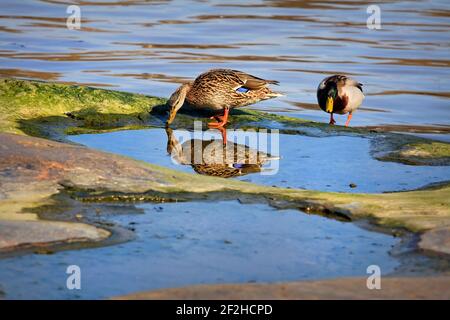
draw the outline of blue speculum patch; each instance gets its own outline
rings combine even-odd
[[[250,90],[248,88],[242,87],[238,87],[240,88],[236,89],[236,92],[245,93],[246,93]]]

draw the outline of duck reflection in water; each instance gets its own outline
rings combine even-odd
[[[167,151],[171,156],[173,160],[182,165],[191,165],[196,173],[201,174],[226,178],[246,175],[252,173],[256,173],[264,171],[263,165],[270,161],[279,159],[279,157],[275,157],[263,152],[253,149],[246,145],[234,143],[230,141],[226,143],[219,139],[204,140],[198,139],[191,139],[186,141],[181,144],[175,136],[171,128],[166,128],[167,140]],[[222,135],[226,134],[226,130]]]

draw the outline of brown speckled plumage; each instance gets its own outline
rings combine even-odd
[[[199,75],[194,81],[184,84],[177,89],[169,99],[168,104],[171,109],[171,115],[169,116],[168,125],[173,119],[178,109],[184,107],[202,111],[206,111],[218,114],[224,111],[226,108],[231,109],[246,106],[261,101],[281,96],[281,94],[272,91],[267,84],[278,84],[278,81],[259,78],[241,71],[228,69],[213,69]]]
[[[202,108],[216,110],[222,110],[226,107],[232,108],[241,107],[274,97],[274,92],[266,86],[269,84],[278,84],[278,82],[273,80],[267,80],[261,79],[237,70],[221,69],[213,69],[198,76],[192,84],[186,96],[186,100],[189,104],[198,108]],[[237,92],[238,88],[247,88],[248,92]]]

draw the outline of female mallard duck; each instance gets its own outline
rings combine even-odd
[[[265,80],[245,73],[240,71],[227,69],[212,69],[200,75],[192,82],[186,83],[182,85],[173,93],[168,102],[170,109],[169,117],[167,121],[167,125],[171,124],[180,108],[184,106],[199,111],[206,111],[213,114],[213,118],[218,122],[209,123],[209,126],[215,128],[222,127],[227,123],[229,110],[233,108],[241,107],[265,100],[281,96],[281,94],[272,91],[266,86],[269,84],[278,84],[278,81],[272,80]]]
[[[345,126],[348,126],[352,116],[352,112],[356,110],[361,104],[365,97],[362,88],[362,84],[349,77],[342,75],[334,75],[324,79],[320,84],[317,91],[318,102],[321,109],[326,112],[331,114],[330,119],[330,124],[335,124],[335,121],[333,117],[333,113],[344,114],[348,113],[348,117]]]

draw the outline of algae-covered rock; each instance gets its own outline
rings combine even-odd
[[[385,156],[385,160],[396,160],[403,163],[408,164],[422,164],[447,165],[450,161],[450,144],[442,142],[428,142],[414,142],[403,145],[400,150],[394,151],[389,154]]]
[[[141,125],[145,124],[152,106],[163,103],[163,99],[136,94],[79,86],[12,79],[0,79],[0,132],[22,133],[35,136],[52,137],[52,131],[60,133],[70,126],[101,129],[120,127],[131,125]]]

